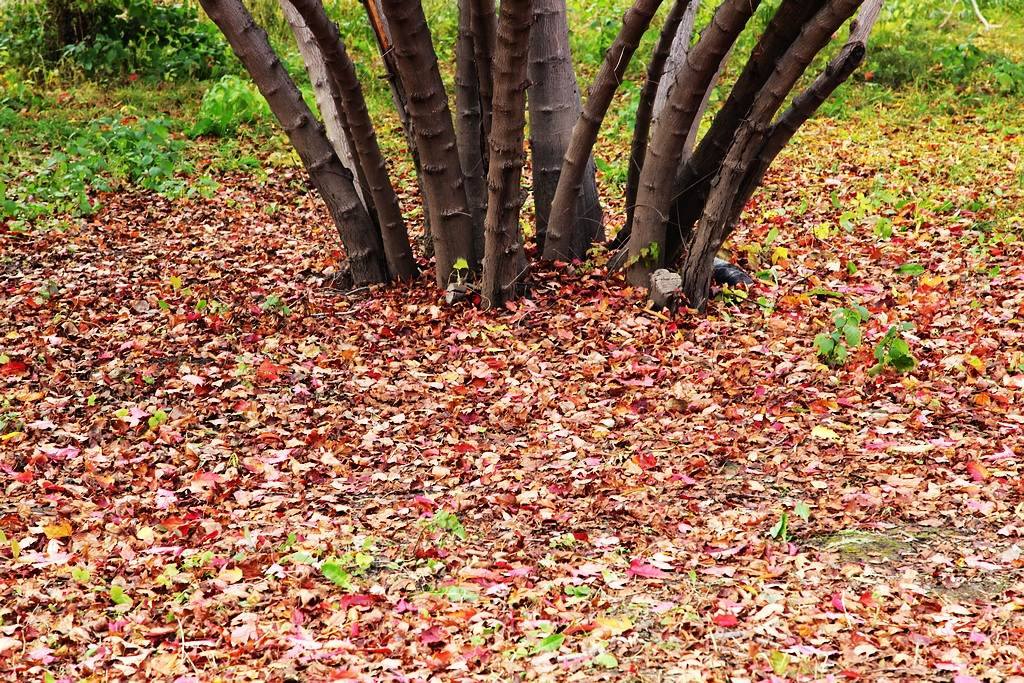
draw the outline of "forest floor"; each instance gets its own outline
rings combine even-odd
[[[144,190],[103,194],[101,211],[57,230],[0,230],[0,677],[20,680],[137,679],[310,680],[846,680],[1023,681],[1024,671],[1024,113],[1012,102],[989,101],[978,109],[932,108],[919,94],[809,125],[752,202],[732,247],[736,261],[766,277],[750,291],[720,295],[706,315],[653,313],[642,306],[642,294],[603,272],[602,259],[533,273],[533,297],[504,311],[444,306],[427,276],[408,286],[342,291],[333,278],[340,258],[327,214],[298,170],[271,168],[264,180],[225,174],[209,199],[168,199]],[[834,310],[855,303],[871,311],[844,366],[827,367],[815,353],[814,337],[831,331]],[[873,350],[892,326],[902,324],[916,367],[869,376]],[[609,223],[621,223],[621,208],[611,205]]]

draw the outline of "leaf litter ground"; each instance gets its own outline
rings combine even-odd
[[[172,202],[142,191],[103,196],[103,212],[62,232],[2,233],[0,469],[0,676],[13,679],[429,680],[1024,680],[1024,415],[1024,268],[1021,134],[968,116],[943,115],[897,126],[866,120],[816,123],[782,161],[748,211],[733,251],[742,264],[774,271],[779,281],[715,302],[706,317],[644,311],[640,295],[592,264],[535,272],[533,299],[496,313],[442,305],[426,277],[412,286],[345,292],[334,277],[340,256],[325,212],[296,171],[274,170],[266,182],[227,177],[212,200]],[[837,307],[853,302],[869,308],[863,343],[838,370],[820,365],[811,344]],[[868,376],[872,347],[892,324],[914,323],[907,335],[918,365],[911,373]]]

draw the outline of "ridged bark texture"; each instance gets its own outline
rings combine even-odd
[[[495,52],[493,112],[488,179],[489,198],[486,222],[486,244],[481,293],[488,306],[498,306],[517,297],[523,288],[521,284],[527,268],[519,219],[522,202],[521,174],[525,156],[524,141],[528,54],[531,23],[531,0],[503,0],[497,32],[497,44]]]
[[[581,258],[586,254],[573,246],[581,242],[575,236],[577,199],[581,191],[583,178],[602,122],[616,90],[621,82],[629,62],[662,0],[636,0],[624,16],[622,27],[606,56],[591,88],[582,112],[576,122],[564,159],[551,210],[543,257],[550,259],[564,259]]]
[[[570,133],[582,110],[569,41],[569,29],[565,0],[533,0],[534,21],[530,31],[529,77],[531,82],[528,94],[530,125],[530,142],[533,178],[533,194],[536,211],[537,248],[542,252],[552,203]],[[573,231],[584,244],[574,245],[574,252],[584,251],[601,231],[602,212],[596,185],[596,169],[591,155],[583,175],[582,190],[577,200],[576,214],[578,224]]]
[[[648,144],[648,137],[653,118],[656,100],[665,98],[661,86],[664,74],[668,71],[669,56],[678,55],[677,38],[683,46],[681,64],[688,49],[696,11],[700,0],[675,0],[665,20],[649,64],[647,74],[637,107],[626,184],[626,201],[627,219],[625,228],[627,235],[632,223],[638,184]],[[689,28],[684,23],[684,19],[688,19]],[[686,34],[685,41],[681,34]]]
[[[493,62],[496,42],[497,19],[495,9],[495,0],[470,0],[472,7],[472,14],[471,18],[474,42],[474,48],[481,100],[481,111],[485,140],[490,137],[492,122],[493,77]],[[488,163],[486,148],[484,154],[484,164]]]
[[[219,28],[269,104],[272,112],[281,124],[328,207],[346,249],[353,278],[357,284],[363,284],[388,281],[388,272],[380,232],[372,222],[355,189],[350,171],[343,166],[321,126],[304,101],[299,90],[283,68],[272,48],[264,30],[258,26],[240,0],[200,0],[205,11]]]
[[[680,173],[675,183],[676,193],[670,217],[670,228],[667,233],[666,256],[672,261],[691,237],[692,228],[707,198],[711,181],[720,166],[742,120],[749,110],[756,96],[772,73],[775,66],[799,34],[802,27],[825,4],[825,0],[783,0],[756,45],[724,104],[717,114],[703,139]]]
[[[411,120],[408,110],[406,93],[398,73],[390,29],[381,6],[381,0],[361,0],[374,33],[385,69],[385,75],[390,87],[393,102],[401,123],[415,171],[421,199],[424,207],[424,222],[425,226],[423,244],[425,254],[429,257],[433,255],[433,243],[431,239],[430,214],[426,193],[423,188],[423,173]]]
[[[486,215],[487,196],[485,156],[484,149],[487,142],[483,127],[479,77],[476,62],[472,21],[472,0],[458,0],[459,21],[456,48],[456,119],[455,126],[461,165],[466,185],[466,191],[474,226],[474,252],[478,261],[482,263],[484,247],[484,223]]]
[[[290,0],[305,22],[320,49],[329,75],[340,93],[345,115],[355,148],[355,156],[366,179],[378,217],[389,270],[392,276],[401,279],[411,279],[418,273],[404,220],[377,139],[355,68],[347,52],[336,24],[329,19],[320,0]]]
[[[685,141],[704,96],[722,61],[758,6],[759,0],[725,0],[718,8],[708,28],[703,32],[699,41],[689,52],[682,68],[676,73],[665,110],[655,124],[640,178],[628,253],[627,276],[631,283],[638,286],[648,286],[652,271],[662,267],[664,258],[666,221],[672,198],[673,185],[665,179],[674,177],[683,153]]]
[[[382,6],[393,37],[397,69],[408,98],[407,104],[423,170],[423,186],[435,252],[436,280],[441,287],[446,285],[456,263],[462,258],[473,268],[476,262],[473,246],[473,230],[452,118],[431,37],[420,0],[383,0]]]

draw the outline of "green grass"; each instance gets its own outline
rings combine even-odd
[[[189,133],[200,119],[203,96],[213,88],[205,107],[225,106],[214,102],[218,80],[170,82],[113,77],[97,83],[84,78],[80,69],[53,68],[47,71],[4,69],[0,85],[0,187],[3,191],[0,220],[9,220],[18,230],[50,225],[95,211],[100,191],[139,186],[173,196],[208,192],[221,172],[250,172],[266,165],[298,163],[265,107],[240,106],[236,121],[222,111],[225,121],[209,127],[213,134],[190,142]],[[948,9],[918,0],[890,0],[872,38],[867,65],[823,107],[820,116],[904,125],[927,116],[951,117],[970,111],[1011,133],[1019,132],[1020,117],[1011,115],[1024,95],[1024,47],[1014,38],[1024,34],[1024,9],[1020,0],[999,0],[982,4],[995,29],[984,32],[967,10],[959,13],[943,28],[939,28]],[[358,0],[328,1],[357,65],[385,152],[401,174],[412,172],[374,40]],[[596,152],[605,193],[614,197],[625,180],[625,160],[634,121],[634,110],[657,30],[646,35],[609,112]],[[590,83],[618,29],[626,0],[569,0],[574,53],[582,91]],[[255,0],[249,4],[255,16],[264,22],[289,71],[308,95],[309,85],[275,0]],[[424,0],[444,75],[451,86],[457,5],[449,0]],[[766,3],[739,42],[734,59],[712,101],[712,110],[720,101],[775,3]],[[233,59],[226,67],[247,80]]]

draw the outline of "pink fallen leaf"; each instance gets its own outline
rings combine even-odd
[[[637,576],[645,578],[664,578],[668,576],[666,572],[650,564],[644,562],[638,558],[631,560],[629,569],[627,571],[627,576]]]

